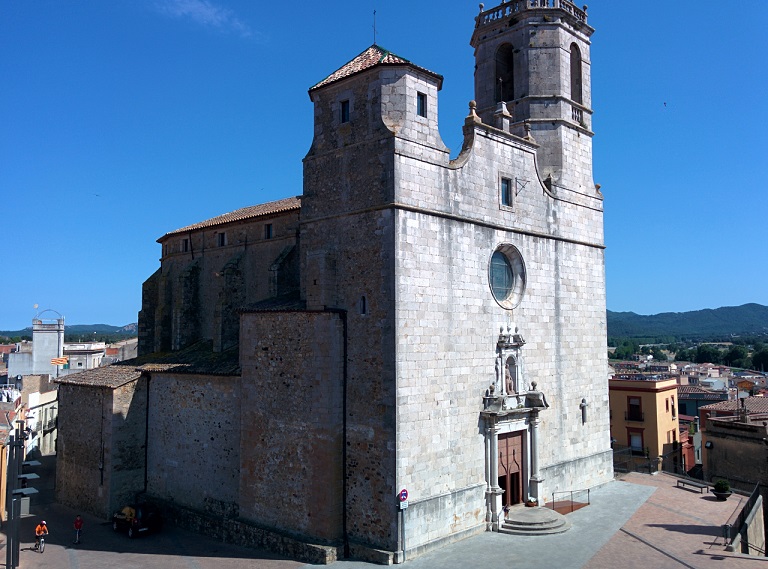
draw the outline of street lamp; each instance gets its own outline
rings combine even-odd
[[[40,478],[35,474],[22,474],[22,466],[38,466],[40,462],[34,461],[24,462],[24,448],[27,435],[24,420],[18,420],[15,435],[10,435],[8,444],[9,454],[7,466],[6,503],[8,514],[7,518],[6,569],[13,569],[19,566],[20,525],[21,513],[21,500],[37,492],[35,488],[21,487],[20,482]]]

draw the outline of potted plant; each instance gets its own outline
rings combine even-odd
[[[730,485],[728,481],[722,479],[717,481],[714,485],[713,492],[717,499],[723,501],[727,499],[732,493],[730,489]]]

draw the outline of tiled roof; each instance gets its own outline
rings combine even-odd
[[[442,76],[421,67],[414,65],[410,61],[374,44],[336,71],[309,89],[310,92],[314,90],[379,65],[408,65],[427,73],[437,78],[442,82]]]
[[[167,233],[156,241],[161,242],[167,237],[200,229],[208,228],[267,215],[300,209],[301,205],[301,197],[297,196],[240,209],[194,224]]]
[[[287,311],[306,310],[306,303],[300,299],[299,293],[295,292],[276,297],[271,298],[248,305],[240,309],[241,313],[262,312]]]
[[[690,399],[693,400],[706,400],[721,401],[726,395],[722,392],[713,392],[698,386],[686,385],[678,385],[678,398],[682,400]]]
[[[692,385],[678,385],[678,394],[692,394],[707,393],[711,393],[711,392],[701,387]]]
[[[142,374],[136,370],[136,366],[128,361],[97,368],[67,375],[54,379],[55,382],[62,384],[98,387],[116,388],[133,381],[137,380]]]
[[[132,360],[138,371],[227,376],[240,374],[240,369],[238,351],[237,347],[221,352],[213,352],[211,341],[200,341],[187,348],[176,352],[151,354]]]
[[[748,413],[768,413],[768,398],[762,397],[748,397],[743,399]],[[699,408],[701,410],[714,411],[723,412],[721,411],[732,412],[737,412],[741,407],[741,400],[737,401],[723,401],[706,405]]]
[[[176,352],[156,353],[81,372],[68,375],[55,379],[57,383],[65,384],[98,387],[116,388],[139,378],[143,372],[157,372],[189,374],[231,376],[240,374],[238,350],[234,348],[221,352],[213,352],[211,341],[200,341],[185,349]]]

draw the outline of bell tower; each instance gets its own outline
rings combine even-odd
[[[579,8],[568,0],[508,0],[487,11],[482,3],[470,44],[475,48],[475,96],[478,114],[484,123],[507,129],[514,134],[525,136],[528,128],[538,146],[537,163],[542,180],[554,191],[561,186],[592,195],[596,194],[592,177],[590,49],[590,37],[594,31],[587,23],[587,7]]]

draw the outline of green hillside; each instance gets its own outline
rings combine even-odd
[[[708,338],[750,334],[768,334],[768,307],[753,303],[735,307],[726,307],[678,313],[672,312],[653,315],[639,315],[632,312],[617,312],[607,311],[608,337],[647,337],[674,336],[678,338]]]

